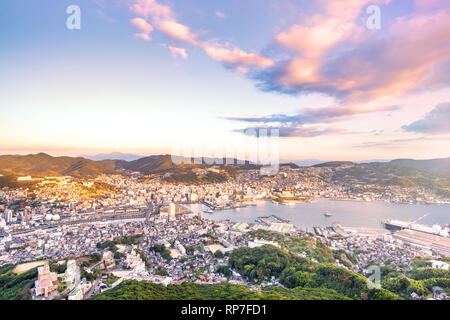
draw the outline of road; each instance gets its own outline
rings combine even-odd
[[[83,299],[86,300],[87,300],[95,294],[97,288],[100,281],[100,276],[96,279],[95,279],[90,290],[86,293]]]

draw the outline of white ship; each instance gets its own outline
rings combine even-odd
[[[388,219],[381,221],[384,227],[389,230],[395,231],[407,229],[426,233],[431,234],[447,237],[449,236],[449,229],[446,227],[442,227],[438,225],[429,226],[416,223],[423,218],[428,215],[425,215],[412,222],[403,221],[399,220],[394,220]]]

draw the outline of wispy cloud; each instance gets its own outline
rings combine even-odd
[[[225,14],[223,12],[219,11],[215,11],[215,16],[221,19],[224,19],[225,18]]]
[[[260,123],[301,124],[327,123],[347,119],[354,115],[396,110],[400,107],[396,105],[366,106],[340,105],[331,106],[318,108],[312,107],[307,108],[296,114],[291,115],[285,114],[274,114],[266,116],[256,117],[225,117],[225,119],[230,120],[247,122]]]
[[[413,138],[393,139],[380,141],[364,142],[358,145],[352,146],[352,148],[397,148],[401,146],[408,146],[411,142],[427,141],[431,142],[436,141],[441,141],[450,142],[450,137],[423,136]]]
[[[402,126],[402,129],[406,131],[430,134],[450,134],[450,102],[446,102],[438,105],[431,111],[424,116],[423,119],[414,122],[409,125]]]
[[[181,57],[183,59],[187,59],[188,57],[187,53],[185,48],[181,48],[170,46],[168,48],[171,53],[173,57],[174,58]]]
[[[135,36],[136,36],[143,39],[147,41],[151,41],[151,37],[150,35],[153,30],[154,30],[152,26],[143,19],[141,18],[135,18],[131,20],[131,23],[141,32],[136,33]]]
[[[426,140],[426,138],[424,137],[418,137],[416,138],[397,139],[385,140],[387,141],[366,142],[362,143],[358,145],[353,146],[353,148],[380,148],[378,147],[387,148],[398,148],[399,145],[402,144],[419,141]]]
[[[278,130],[278,137],[299,137],[308,138],[320,136],[324,135],[328,135],[343,134],[347,132],[345,129],[337,128],[324,128],[312,127],[298,126],[282,127],[260,126],[256,126],[252,127],[248,127],[244,129],[237,129],[233,132],[238,132],[247,135],[252,135],[258,137],[261,130],[267,130],[267,136],[270,136],[273,129]]]
[[[322,135],[340,134],[344,130],[335,128],[320,129],[316,127],[305,127],[305,125],[318,124],[324,124],[347,119],[358,114],[371,113],[396,110],[400,107],[395,105],[379,106],[374,107],[370,106],[359,107],[353,106],[343,106],[338,105],[319,108],[307,108],[296,114],[291,115],[283,114],[275,114],[259,117],[224,117],[228,120],[239,121],[250,123],[271,124],[276,124],[280,129],[280,136],[287,137],[312,137]],[[242,130],[235,130],[238,132],[242,132]],[[258,128],[264,128],[263,126]]]
[[[197,33],[192,32],[188,26],[181,23],[176,19],[175,14],[171,8],[167,5],[162,4],[155,0],[137,0],[134,4],[130,6],[130,10],[138,15],[154,28],[162,32],[169,37],[175,40],[183,42],[202,48],[208,56],[217,61],[225,64],[228,68],[232,68],[242,74],[246,74],[253,68],[265,69],[273,65],[275,61],[256,52],[247,52],[226,42],[222,43],[216,40],[202,40]]]

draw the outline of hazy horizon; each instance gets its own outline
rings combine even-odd
[[[109,160],[122,160],[131,161],[146,157],[162,155],[169,155],[177,157],[184,157],[176,154],[166,153],[135,154],[123,153],[119,151],[114,151],[109,153],[91,154],[77,154],[73,155],[49,153],[50,152],[38,152],[28,153],[26,152],[22,153],[6,154],[0,153],[0,156],[5,156],[9,155],[16,156],[21,156],[34,155],[42,153],[55,157],[80,157],[96,161]],[[403,158],[381,159],[367,159],[359,160],[337,159],[288,159],[280,159],[279,164],[294,163],[298,165],[309,166],[322,163],[331,162],[348,161],[358,163],[381,162],[389,162],[395,160],[414,160],[418,161],[425,160],[431,160],[448,159],[449,157],[444,157],[440,158]],[[212,157],[204,156],[204,158],[218,158],[216,157]],[[242,160],[239,157],[238,160]]]

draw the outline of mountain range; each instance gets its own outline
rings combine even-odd
[[[3,174],[28,175],[35,176],[58,176],[56,175],[82,177],[95,176],[104,173],[111,173],[115,172],[115,168],[114,163],[106,162],[99,162],[79,157],[53,157],[44,153],[37,153],[39,154],[21,155],[8,155],[0,156],[0,173]]]
[[[145,156],[135,154],[131,154],[118,152],[114,152],[106,154],[105,153],[94,155],[82,155],[78,156],[80,157],[96,161],[109,160],[118,160],[133,161],[144,157]]]
[[[163,173],[178,168],[184,168],[205,167],[217,160],[212,158],[205,158],[200,161],[195,161],[191,158],[175,157],[174,158],[170,155],[154,155],[129,161],[117,159],[108,159],[94,160],[81,157],[54,157],[44,153],[24,155],[6,155],[0,156],[0,174],[7,175],[6,174],[40,176],[54,176],[59,175],[79,177],[92,177],[102,174],[116,173],[125,170],[139,172],[145,174]],[[441,175],[450,175],[450,158],[442,158],[444,159],[421,160],[403,159],[399,159],[383,163],[389,165],[407,167],[425,171]],[[335,167],[355,164],[352,162],[335,161],[318,164],[314,167]],[[247,162],[239,165],[236,159],[231,159],[232,162],[241,169],[245,169],[258,167]],[[295,163],[286,163],[285,166],[296,167]],[[173,163],[172,159],[176,159],[176,163]],[[225,159],[221,160],[225,163]]]
[[[108,174],[117,173],[124,170],[149,174],[162,173],[177,169],[201,167],[205,167],[210,164],[217,163],[219,159],[213,158],[208,158],[198,159],[167,155],[154,155],[137,159],[132,161],[109,159],[95,161],[81,157],[54,157],[44,153],[21,155],[6,155],[0,156],[0,174],[6,175],[43,176],[63,176],[86,177],[94,177],[103,174]],[[243,169],[254,168],[248,161],[238,165]],[[238,163],[237,159],[220,159],[224,163]]]
[[[431,172],[437,174],[450,175],[450,158],[440,158],[442,159],[423,160],[403,159],[399,159],[388,162],[391,164],[408,167]]]

